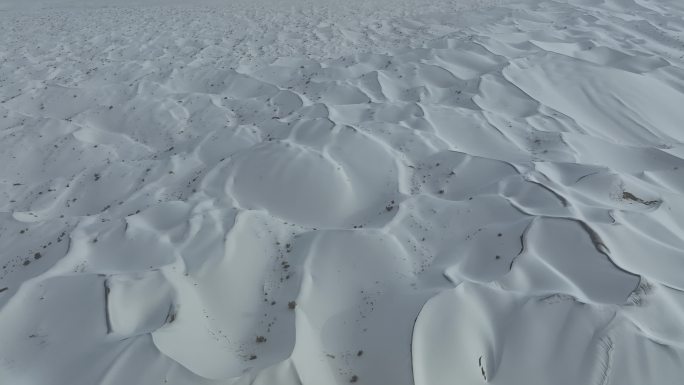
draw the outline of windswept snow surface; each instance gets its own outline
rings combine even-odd
[[[457,385],[681,385],[684,377],[684,5],[677,0],[588,0],[308,2],[304,1],[167,2],[43,1],[0,0],[0,385],[252,384],[257,385]]]

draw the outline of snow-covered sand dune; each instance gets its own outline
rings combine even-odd
[[[433,385],[460,384],[580,385],[681,384],[684,377],[684,5],[674,0],[466,1],[344,2],[207,2],[192,6],[151,1],[142,4],[75,1],[27,3],[0,1],[0,289],[0,385],[233,384],[275,385],[308,384]]]

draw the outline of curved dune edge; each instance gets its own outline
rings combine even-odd
[[[22,9],[10,0],[0,4],[0,91],[0,378],[16,384],[266,384],[541,384],[678,384],[684,357],[684,135],[684,9],[674,1],[549,2],[540,0],[456,4],[437,1],[423,8],[407,0],[392,7],[295,3],[286,11],[241,3],[232,10],[213,2],[193,7],[165,4],[84,6],[76,1]]]

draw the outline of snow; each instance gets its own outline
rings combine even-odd
[[[472,0],[282,1],[72,0],[0,1],[0,384],[61,385],[195,384],[200,385],[394,384],[617,385],[680,384],[684,373],[684,8],[677,0]]]

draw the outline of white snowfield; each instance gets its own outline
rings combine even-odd
[[[172,1],[0,0],[0,385],[331,385],[352,383],[370,385],[680,385],[684,383],[684,2],[678,0],[343,1]]]

